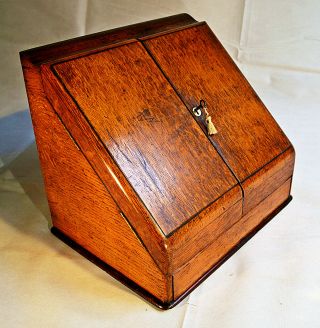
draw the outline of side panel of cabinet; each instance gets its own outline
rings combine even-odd
[[[46,99],[40,81],[38,69],[29,67],[25,62],[24,71],[32,117],[43,175],[52,217],[53,225],[74,241],[100,259],[152,294],[157,298],[164,302],[170,301],[172,296],[171,285],[171,278],[163,274],[126,220],[120,213],[119,209],[63,125]]]

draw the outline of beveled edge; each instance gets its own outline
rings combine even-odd
[[[186,13],[182,13],[174,15],[147,21],[107,30],[70,39],[49,44],[22,51],[20,53],[20,58],[27,58],[35,65],[40,65],[44,63],[70,56],[71,55],[95,49],[111,43],[116,43],[134,38],[137,39],[144,36],[155,34],[159,32],[174,29],[198,22],[193,17]]]

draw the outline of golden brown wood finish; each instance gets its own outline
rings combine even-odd
[[[243,181],[242,185],[245,191],[245,196],[247,200],[243,210],[244,214],[248,212],[256,206],[261,200],[266,198],[269,195],[275,190],[279,188],[284,182],[292,176],[294,165],[295,155],[293,147],[289,147],[286,151],[282,153],[272,161],[266,165],[254,175]]]
[[[229,252],[240,243],[242,238],[249,234],[274,210],[284,202],[286,201],[290,192],[291,182],[291,178],[272,194],[265,199],[252,210],[245,215],[236,223],[230,227],[218,236],[213,243],[209,245],[201,252],[174,274],[174,300],[182,294],[195,282],[220,260],[223,256]]]
[[[47,97],[64,123],[70,133],[77,142],[80,148],[116,202],[144,242],[163,272],[167,271],[169,267],[169,262],[166,244],[163,234],[154,222],[152,217],[131,186],[102,143],[98,136],[93,131],[86,119],[80,114],[77,106],[53,74],[49,66],[42,65],[41,70],[43,78],[43,83],[46,90]]]
[[[183,226],[175,233],[168,238],[168,249],[171,255],[172,272],[173,272],[187,262],[209,244],[214,241],[217,235],[239,220],[242,214],[242,196],[241,189],[238,185],[224,195],[219,199],[211,204]]]
[[[238,221],[240,220],[242,212],[242,202],[238,201],[219,216],[213,219],[211,216],[204,212],[204,216],[207,215],[207,220],[210,220],[210,222],[205,228],[206,233],[201,232],[183,244],[183,247],[179,249],[175,244],[174,246],[175,250],[173,260],[173,272],[179,271],[184,265],[187,261],[191,261],[201,253],[205,249],[212,243],[216,241],[219,237],[222,234]],[[202,273],[202,266],[194,267],[196,271],[200,270]]]
[[[290,143],[216,38],[204,23],[196,23],[189,15],[179,15],[84,37],[23,52],[21,56],[36,138],[55,230],[71,245],[76,245],[99,261],[112,267],[112,274],[150,301],[167,308],[176,304],[211,272],[219,266],[288,202],[294,163],[294,151]],[[198,119],[188,112],[202,97],[207,101],[218,134],[211,137],[206,135],[203,117]],[[134,38],[144,39],[144,44]]]
[[[165,31],[173,30],[197,23],[190,15],[184,13],[140,23],[114,29],[84,36],[47,45],[20,52],[21,57],[30,61],[33,65],[38,66],[43,63],[52,62],[90,51],[95,51],[108,45],[125,41]]]
[[[81,109],[84,113],[118,165],[166,236],[238,183],[159,70],[140,43],[135,42],[95,54],[55,65],[54,68]]]
[[[244,207],[249,209],[266,197],[265,193],[259,190],[259,185],[264,187],[264,183],[251,185],[248,183],[256,180],[247,178],[254,174],[291,146],[289,141],[230,57],[207,25],[203,24],[172,33],[164,33],[157,37],[148,37],[142,38],[144,43],[180,96],[190,111],[198,104],[200,99],[206,100],[212,120],[218,131],[216,135],[209,137],[214,145],[241,183],[247,179],[247,183],[242,185],[245,193],[247,188],[256,187],[254,200],[250,197],[244,197]],[[270,187],[269,194],[276,189],[276,184],[273,189],[272,178],[267,185]],[[207,131],[202,117],[198,121],[203,130]]]
[[[44,178],[48,200],[52,216],[52,224],[80,245],[119,271],[164,302],[170,301],[172,297],[171,284],[171,277],[162,273],[146,249],[125,219],[121,216],[121,212],[73,140],[68,133],[47,101],[41,87],[41,80],[39,72],[28,63],[24,62],[25,79],[28,90],[28,95],[36,137],[39,156]],[[140,267],[145,267],[142,273]]]

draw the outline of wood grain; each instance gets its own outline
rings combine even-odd
[[[236,223],[223,233],[212,243],[201,252],[182,267],[174,274],[174,300],[186,291],[186,290],[212,267],[226,254],[239,243],[240,243],[242,239],[258,226],[268,215],[285,201],[289,196],[291,184],[291,179],[289,179],[273,193],[265,199],[252,210],[245,215]]]
[[[49,204],[52,216],[52,224],[80,245],[88,250],[99,258],[119,271],[164,302],[170,301],[172,297],[171,284],[171,278],[161,271],[128,223],[123,217],[120,210],[87,161],[51,107],[46,100],[45,95],[41,89],[41,78],[37,69],[25,63],[24,70],[36,139]],[[145,267],[142,273],[140,267]]]
[[[100,32],[63,41],[23,51],[19,54],[22,58],[27,59],[34,65],[38,66],[42,64],[59,60],[75,55],[102,48],[108,45],[157,33],[164,31],[175,30],[196,23],[196,21],[189,15],[185,13],[144,22]]]
[[[205,23],[173,33],[163,33],[157,37],[148,37],[142,38],[143,42],[190,111],[198,104],[200,99],[205,99],[214,124],[218,130],[217,134],[209,137],[212,143],[241,183],[257,172],[291,146],[289,141],[254,91],[220,43]],[[245,198],[244,203],[245,208],[251,208],[256,204],[251,197]],[[206,133],[204,117],[199,117],[198,123]],[[242,185],[244,191],[255,178],[247,180],[246,184]],[[270,189],[269,194],[274,190]],[[249,187],[253,188],[255,184]]]
[[[282,184],[292,176],[293,172],[295,158],[295,154],[294,150],[291,145],[287,150],[275,158],[274,160],[267,164],[260,170],[255,174],[251,176],[244,180],[242,184],[245,194],[245,199],[243,213],[245,214],[255,207],[258,204],[275,190],[279,188]]]
[[[23,52],[21,57],[38,149],[54,226],[74,244],[88,251],[135,285],[127,284],[134,290],[142,288],[148,301],[154,298],[159,306],[171,307],[228,257],[263,224],[269,220],[269,216],[287,202],[291,186],[295,154],[291,144],[225,50],[205,23],[197,23],[190,15],[183,14],[66,41]],[[203,117],[197,118],[192,115],[192,107],[198,104],[200,99],[205,99],[219,134],[208,137]]]
[[[54,69],[58,74],[122,171],[166,236],[238,183],[229,170],[150,57],[138,41],[128,44],[88,56],[54,65]]]
[[[72,99],[47,65],[41,65],[41,73],[43,77],[43,83],[47,97],[58,115],[63,121],[71,136],[76,140],[78,145],[111,195],[135,230],[144,242],[150,252],[163,272],[167,272],[170,263],[169,262],[166,241],[163,234],[138,196],[104,146],[98,136],[93,131],[85,117],[79,114],[79,109]]]
[[[240,186],[236,186],[231,190],[209,206],[196,215],[193,219],[183,226],[175,233],[168,238],[168,249],[170,253],[172,271],[174,272],[216,239],[218,235],[226,230],[231,225],[238,221],[242,215],[242,195]]]

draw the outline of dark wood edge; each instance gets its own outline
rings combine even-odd
[[[108,179],[101,175],[93,163],[94,163],[87,155],[87,153],[79,141],[65,123],[68,119],[64,121],[55,107],[51,99],[49,94],[47,94],[48,89],[44,87],[48,104],[52,109],[68,133],[70,138],[76,145],[92,168],[96,175],[110,195],[119,209],[121,214],[127,222],[142,244],[146,249],[157,266],[162,273],[167,272],[168,268],[167,251],[165,244],[165,236],[162,231],[155,222],[155,220],[146,208],[135,191],[126,178],[122,179],[128,183],[129,189],[125,188],[125,192],[124,194],[122,188],[119,189],[117,183],[110,185],[110,181],[114,180],[112,174],[108,175]],[[118,177],[118,173],[123,174],[118,166],[111,155],[110,155],[108,150],[104,145],[99,136],[91,126],[89,121],[87,121],[93,134],[100,143],[102,148],[106,153],[111,162],[111,167],[116,168],[119,170],[113,174]],[[137,203],[141,206],[142,211],[139,210],[140,207],[132,206],[132,202],[121,202],[126,199],[128,194],[138,199]],[[139,230],[138,228],[145,224],[140,221],[144,219],[150,220],[147,226],[147,231]],[[55,73],[51,69],[49,65],[41,65],[51,74]],[[114,187],[121,192],[121,196],[115,197],[115,192],[111,192],[111,190],[115,191]],[[102,157],[104,162],[108,159],[101,156],[100,152],[96,152],[96,158]],[[73,98],[65,87],[64,90],[69,97]],[[76,106],[78,106],[76,100],[74,100],[70,102]],[[124,203],[129,204],[130,208],[124,207]],[[86,121],[86,116],[82,114],[81,115]],[[146,238],[151,234],[153,238]],[[81,109],[78,107],[78,110],[82,113]],[[108,173],[109,169],[104,171]]]
[[[55,227],[51,227],[51,232],[57,237],[80,254],[86,258],[106,272],[140,296],[156,307],[162,310],[172,309],[184,299],[216,270],[227,260],[233,255],[248,241],[272,219],[285,207],[289,204],[292,199],[291,195],[286,200],[271,213],[258,225],[235,245],[230,251],[216,263],[200,278],[181,295],[174,301],[166,303],[160,300],[133,281],[128,278],[120,272],[109,265],[88,251],[71,239],[58,229]]]
[[[165,303],[157,298],[149,292],[117,270],[103,261],[80,245],[62,232],[62,231],[54,226],[50,229],[52,233],[62,241],[91,262],[106,272],[121,283],[146,300],[150,303],[158,308],[163,309],[168,309],[171,303]]]
[[[181,27],[198,22],[187,13],[185,13],[175,15],[130,25],[96,33],[78,37],[71,39],[42,46],[20,52],[21,59],[28,58],[32,64],[37,65],[61,58],[67,57],[74,54],[98,48],[108,44],[135,38],[151,35],[156,33]]]
[[[43,63],[40,65],[49,65],[52,69],[53,71],[56,65],[70,61],[76,60],[83,57],[87,57],[93,55],[115,48],[119,47],[133,43],[138,42],[138,40],[134,38],[130,38],[122,41],[120,41],[109,43],[103,46],[92,48],[94,49],[87,49],[84,51],[73,53],[62,58],[58,58],[53,60],[50,60],[50,62]]]
[[[179,303],[187,296],[204,281],[215,271],[225,262],[233,255],[245,244],[258,232],[268,223],[284,208],[291,202],[292,196],[290,195],[287,199],[272,212],[252,230],[245,236],[227,253],[216,263],[201,277],[190,287],[181,295],[174,301],[174,306]]]
[[[291,143],[290,143],[288,147],[284,149],[274,157],[270,160],[254,171],[249,175],[243,179],[240,183],[242,184],[244,183],[255,175],[260,171],[266,167],[274,161],[278,159],[280,157],[284,155],[285,155],[286,152],[293,151],[293,157],[294,155],[294,149]],[[276,172],[278,172],[277,170]]]
[[[238,187],[239,188],[241,193],[242,193],[241,188],[241,186],[237,183],[224,192],[219,196],[210,202],[194,214],[192,215],[185,221],[179,226],[164,236],[168,239],[171,237],[181,229],[185,226],[189,224],[195,219],[204,211],[206,210],[220,200],[220,199],[228,194]],[[238,202],[243,200],[243,197],[238,197],[235,202],[231,204],[226,204],[226,206],[225,211],[216,217],[217,218],[224,214],[225,212]]]
[[[148,41],[146,40],[152,39],[177,32],[183,30],[199,26],[204,25],[207,23],[204,21],[193,21],[195,22],[186,25],[177,27],[173,29],[165,30],[157,32],[153,34],[146,35],[137,37],[137,40],[141,42]]]

